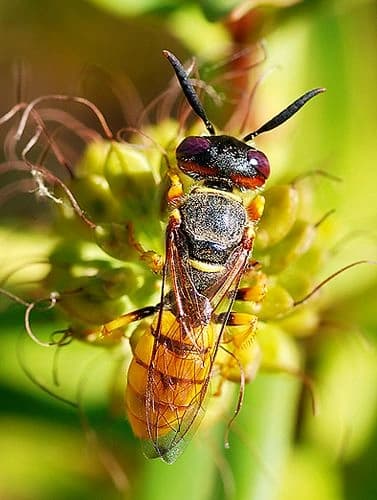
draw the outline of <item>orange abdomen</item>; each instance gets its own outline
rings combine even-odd
[[[155,333],[157,317],[153,323],[140,338],[134,350],[134,357],[129,367],[126,394],[126,405],[128,417],[132,428],[135,435],[143,439],[155,439],[163,436],[172,431],[179,432],[186,414],[195,419],[195,412],[199,410],[207,387],[211,367],[212,341],[212,326],[207,326],[193,330],[189,338],[183,335],[180,325],[172,313],[164,311],[162,315],[161,325],[159,333]]]

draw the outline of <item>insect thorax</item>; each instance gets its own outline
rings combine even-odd
[[[202,188],[191,193],[180,207],[182,222],[181,228],[186,237],[190,260],[191,258],[204,263],[225,265],[230,254],[240,242],[247,222],[247,217],[245,209],[242,203],[236,200],[234,196],[221,192],[216,192]]]

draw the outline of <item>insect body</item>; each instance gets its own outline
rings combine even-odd
[[[232,357],[236,358],[237,349],[253,337],[257,318],[249,314],[232,312],[234,300],[250,300],[254,291],[238,286],[248,268],[257,224],[262,214],[264,200],[257,192],[264,184],[269,175],[269,163],[266,156],[246,142],[263,132],[270,130],[284,122],[323,89],[316,89],[309,91],[264,125],[241,140],[225,135],[216,135],[184,68],[174,55],[165,50],[165,55],[173,67],[188,102],[204,123],[210,135],[186,137],[176,149],[177,167],[196,182],[190,193],[185,194],[177,174],[171,174],[172,185],[168,194],[168,201],[172,207],[166,231],[165,263],[163,267],[163,281],[160,304],[129,313],[101,327],[100,332],[105,335],[134,321],[153,315],[152,322],[138,338],[131,339],[134,355],[129,368],[126,395],[127,414],[134,433],[146,443],[146,455],[152,457],[159,457],[168,462],[174,462],[203,415],[211,378],[215,370],[222,370],[223,366],[217,366],[218,350],[224,339],[225,331],[237,325],[245,326],[241,335],[235,334],[230,340],[234,348]],[[255,198],[246,205],[242,192],[255,190]],[[241,375],[248,368],[240,366]]]
[[[187,138],[177,149],[178,165],[188,173],[202,180],[204,184],[195,188],[186,196],[182,196],[179,205],[171,214],[167,230],[165,273],[172,287],[172,291],[163,297],[162,304],[151,326],[138,341],[134,353],[134,358],[129,369],[127,392],[127,407],[128,415],[135,433],[144,439],[152,439],[156,453],[167,460],[180,449],[193,425],[202,413],[212,370],[221,338],[221,330],[225,323],[219,309],[230,290],[236,289],[248,262],[253,241],[255,221],[250,220],[240,197],[232,192],[233,182],[220,171],[229,169],[234,172],[242,163],[240,149],[245,162],[258,158],[261,172],[251,163],[248,171],[239,174],[239,182],[264,182],[267,172],[267,161],[263,154],[230,137],[216,136],[210,138]],[[206,149],[212,151],[216,148],[218,158],[212,175],[201,173],[206,167],[207,158]]]

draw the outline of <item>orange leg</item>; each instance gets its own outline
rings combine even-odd
[[[115,319],[96,328],[86,331],[85,335],[88,340],[102,340],[108,338],[118,338],[124,335],[124,332],[128,325],[132,323],[143,319],[156,313],[159,309],[159,305],[155,306],[149,306],[124,314]]]
[[[223,336],[223,343],[224,351],[228,351],[219,356],[219,362],[221,374],[225,379],[239,382],[242,377],[246,382],[254,378],[255,374],[260,362],[260,349],[258,344],[255,339],[258,322],[257,316],[248,312],[241,312],[231,311],[228,316],[224,313],[218,315],[216,322],[221,323],[226,320],[226,327]],[[239,288],[235,297],[236,301],[251,302],[258,304],[263,300],[266,292],[266,283],[267,279],[264,273],[252,267],[245,277],[248,286]]]
[[[222,345],[224,349],[219,354],[216,363],[223,378],[231,381],[238,382],[243,378],[247,382],[253,379],[260,362],[260,350],[258,344],[254,341],[257,325],[257,316],[247,313],[231,312],[227,321]]]
[[[168,191],[167,196],[167,200],[170,206],[176,206],[182,198],[184,194],[183,187],[181,182],[179,176],[175,173],[170,172],[168,175],[169,175],[171,183],[171,185]]]
[[[251,221],[255,222],[259,221],[263,213],[265,202],[265,198],[261,195],[257,195],[248,205],[246,209],[249,217]]]

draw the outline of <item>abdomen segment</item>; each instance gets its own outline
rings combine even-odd
[[[152,324],[140,338],[134,350],[134,357],[129,367],[126,394],[126,404],[128,417],[134,433],[140,438],[155,441],[172,432],[174,437],[174,441],[191,427],[201,409],[207,389],[211,367],[211,360],[213,341],[212,325],[194,329],[189,336],[184,337],[179,323],[172,313],[168,311],[163,311],[159,328],[157,332],[158,315]]]

